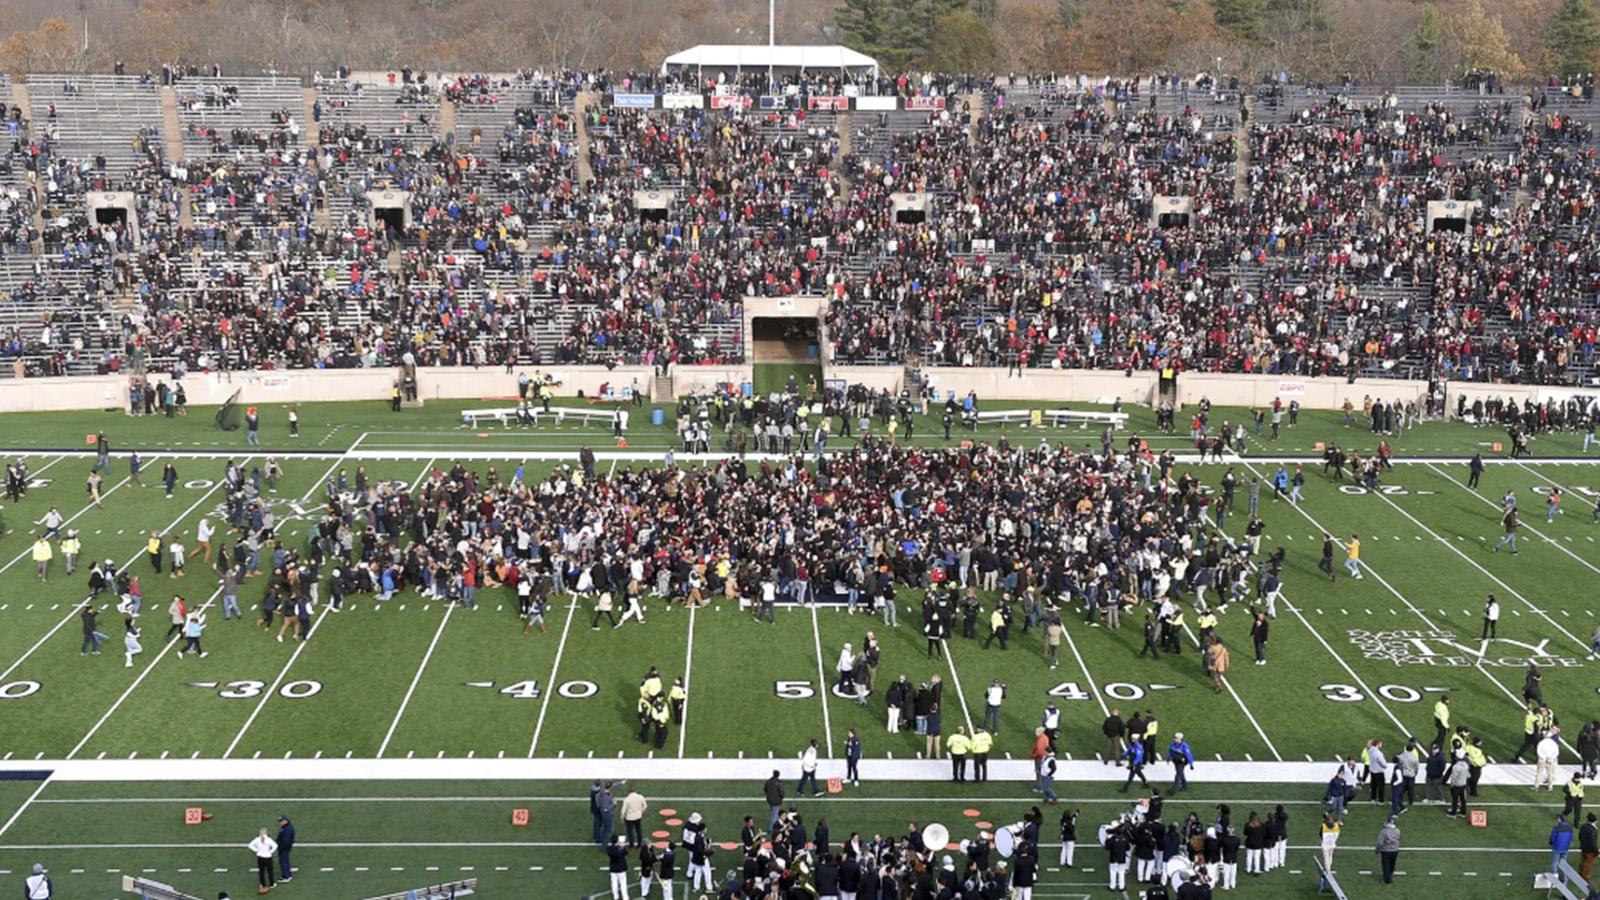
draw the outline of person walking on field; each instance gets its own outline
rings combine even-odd
[[[1352,534],[1347,546],[1346,569],[1355,580],[1362,580],[1363,576],[1359,568],[1360,556],[1360,542],[1357,535]]]
[[[1491,552],[1498,552],[1502,546],[1509,546],[1512,555],[1518,555],[1517,542],[1517,532],[1519,527],[1517,510],[1513,507],[1508,509],[1503,513],[1501,521],[1504,531],[1503,536],[1491,548]]]

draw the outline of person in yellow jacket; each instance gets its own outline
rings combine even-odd
[[[1565,787],[1565,801],[1564,814],[1567,815],[1569,821],[1581,821],[1584,792],[1583,774],[1581,770],[1575,772]]]
[[[946,749],[952,764],[953,781],[959,783],[965,782],[967,756],[971,748],[971,741],[964,731],[964,727],[958,725],[955,732],[946,739]]]
[[[157,532],[151,532],[148,538],[146,547],[147,555],[155,572],[159,574],[162,570],[163,543],[161,535]]]
[[[652,666],[641,683],[640,693],[642,698],[653,700],[661,694],[663,687],[661,677],[657,668]]]
[[[35,541],[32,548],[32,557],[36,567],[37,576],[41,582],[47,581],[48,570],[50,562],[53,557],[53,550],[48,540],[41,535]]]
[[[60,548],[64,558],[66,574],[70,575],[75,573],[77,556],[81,553],[81,543],[76,530],[68,530],[64,539],[60,543]]]
[[[1450,730],[1450,696],[1444,695],[1434,704],[1433,715],[1436,733],[1433,743],[1442,748],[1446,748],[1446,743]]]
[[[683,723],[683,712],[686,699],[686,691],[683,685],[682,678],[675,678],[674,682],[668,693],[669,701],[674,725],[681,727]]]
[[[1482,739],[1475,736],[1465,750],[1466,759],[1469,765],[1468,795],[1474,797],[1478,796],[1477,788],[1483,770],[1487,763],[1487,758],[1482,746]]]
[[[988,756],[992,749],[993,743],[993,737],[989,732],[980,727],[974,729],[970,739],[970,753],[973,759],[974,775],[974,781],[980,783],[986,782],[988,778],[987,766],[988,762]]]

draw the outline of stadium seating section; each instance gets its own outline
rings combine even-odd
[[[409,353],[418,364],[741,363],[744,297],[826,296],[830,358],[853,363],[1144,369],[1175,357],[1186,370],[1585,384],[1593,377],[1597,320],[1596,105],[1555,85],[1530,92],[1264,84],[1242,92],[1168,80],[900,78],[855,87],[860,96],[898,96],[894,110],[814,108],[806,100],[845,92],[826,78],[673,84],[662,76],[580,72],[366,79],[207,75],[172,80],[116,75],[0,77],[0,118],[12,135],[0,173],[0,376],[156,369],[343,367],[395,362]],[[85,199],[97,190],[133,193],[139,227],[91,219]],[[614,97],[711,91],[723,102],[692,108],[627,108]],[[1465,232],[1428,228],[1429,201],[1478,203]],[[407,198],[410,226],[401,232],[374,222],[371,197],[386,191]],[[1157,197],[1188,197],[1193,211],[1186,227],[1151,221]],[[890,196],[907,191],[932,198],[924,222],[899,223]],[[665,217],[640,218],[635,191],[670,192]]]

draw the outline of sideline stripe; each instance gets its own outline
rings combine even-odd
[[[689,610],[688,625],[688,636],[685,665],[683,677],[683,686],[685,697],[683,705],[682,722],[678,726],[679,736],[677,756],[682,759],[685,754],[686,730],[688,719],[691,694],[691,677],[694,642],[694,628],[697,607],[691,606]]]
[[[520,758],[351,758],[347,757],[295,758],[296,777],[304,781],[516,780],[527,781],[554,780],[586,783],[594,778],[596,760],[578,757],[524,759]],[[263,761],[249,758],[141,758],[133,759],[18,760],[0,761],[0,772],[52,770],[55,782],[167,782],[260,781]],[[631,756],[604,760],[604,770],[612,780],[659,781],[763,781],[777,768],[785,779],[800,776],[799,755],[792,758],[687,758]],[[1309,784],[1325,786],[1338,764],[1331,762],[1213,762],[1206,765],[1203,784]],[[880,781],[950,781],[950,768],[945,760],[870,760],[870,775]],[[1125,772],[1096,760],[1072,760],[1058,763],[1058,782],[1122,783]],[[1492,763],[1483,770],[1481,785],[1529,787],[1535,779],[1533,765]],[[1033,782],[1032,760],[991,760],[992,781]],[[842,776],[843,760],[829,760],[823,768]]]
[[[593,842],[558,841],[538,842],[484,841],[440,842],[296,842],[295,847],[325,849],[492,848],[548,849],[594,848]],[[12,851],[155,850],[159,849],[222,850],[239,851],[236,843],[113,843],[91,844],[0,844],[0,850]],[[1407,853],[1468,853],[1539,854],[1548,856],[1550,850],[1542,848],[1450,847],[1417,847],[1408,845],[1404,848]],[[1320,849],[1320,845],[1290,845],[1288,849],[1304,851]],[[1046,846],[1058,846],[1059,842],[1044,842]]]
[[[187,795],[168,797],[124,798],[40,798],[35,805],[96,805],[119,804],[138,805],[250,803],[276,804],[329,803],[505,803],[512,800],[541,803],[588,803],[587,797],[570,795],[536,796],[510,793],[503,795],[409,796],[202,797]],[[935,803],[986,804],[1014,804],[1026,801],[1016,796],[1002,797],[853,797],[845,795],[830,795],[825,802],[829,805],[848,803],[879,804],[931,804]],[[749,805],[749,799],[742,796],[659,796],[652,794],[650,799],[659,804],[710,804],[721,803]],[[1326,807],[1320,800],[1255,798],[1208,798],[1203,802],[1232,805],[1274,803],[1289,806]],[[1127,797],[1072,797],[1064,794],[1059,797],[1062,803],[1127,807],[1131,803]],[[1473,807],[1515,808],[1526,809],[1530,803],[1513,801],[1473,802]]]

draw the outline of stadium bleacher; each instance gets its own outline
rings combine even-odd
[[[409,349],[421,362],[743,362],[743,297],[826,296],[832,359],[886,364],[1149,368],[1170,354],[1194,370],[1583,383],[1593,377],[1600,251],[1592,235],[1596,188],[1592,102],[1575,92],[1492,93],[1504,86],[1262,85],[1242,93],[1197,80],[899,78],[858,86],[853,104],[834,108],[841,86],[824,78],[769,85],[747,74],[718,85],[606,73],[414,76],[317,79],[312,95],[294,78],[196,76],[165,87],[143,77],[103,75],[27,75],[27,109],[5,110],[14,138],[0,175],[0,375],[88,372],[138,364],[192,368],[376,364]],[[132,191],[140,228],[90,220],[84,198],[95,191]],[[1464,234],[1427,231],[1426,205],[1441,199],[1482,204]],[[375,228],[368,194],[380,190],[408,197],[409,228]],[[890,196],[902,191],[933,198],[926,222],[896,222]],[[641,221],[631,203],[638,188],[671,192],[663,219]],[[1194,205],[1185,228],[1152,220],[1153,203],[1173,195]],[[654,94],[653,110],[617,103]]]

